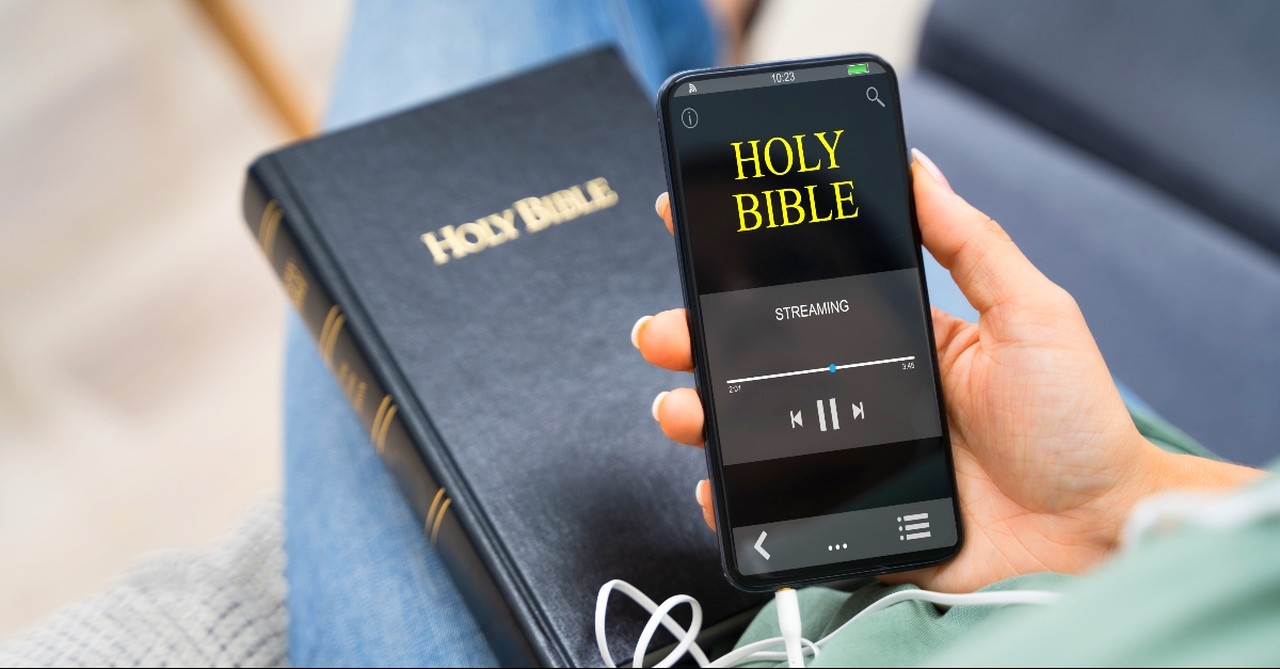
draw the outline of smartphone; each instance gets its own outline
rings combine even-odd
[[[874,55],[857,55],[684,72],[671,77],[660,90],[658,104],[683,289],[691,335],[697,385],[705,410],[706,450],[725,574],[736,587],[753,590],[900,571],[936,564],[955,555],[962,541],[953,463],[937,363],[896,78],[889,64]]]

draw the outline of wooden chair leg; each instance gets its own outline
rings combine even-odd
[[[205,17],[238,58],[285,125],[291,130],[296,138],[311,136],[317,129],[316,115],[306,107],[294,83],[287,74],[284,67],[271,51],[268,44],[256,30],[238,2],[234,0],[191,0],[201,15]]]

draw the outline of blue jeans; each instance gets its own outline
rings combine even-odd
[[[290,657],[294,666],[337,665],[493,666],[496,661],[463,602],[374,450],[299,320],[291,316],[287,344],[285,394],[285,511]],[[326,124],[332,129],[443,96],[603,43],[615,43],[651,92],[672,72],[712,65],[719,46],[699,0],[616,0],[585,2],[569,0],[467,0],[463,2],[363,2],[356,5]]]
[[[290,659],[293,666],[350,665],[491,666],[496,661],[463,602],[374,450],[299,320],[291,316],[288,333],[285,388],[286,534]],[[438,97],[602,43],[616,43],[651,92],[672,72],[712,64],[718,45],[698,0],[616,0],[605,2],[470,0],[452,3],[369,2],[357,5],[326,125],[335,128]],[[926,268],[933,303],[971,321],[976,316],[947,274],[929,257]],[[592,611],[583,611],[583,625],[589,625]]]

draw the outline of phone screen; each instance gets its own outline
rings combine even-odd
[[[661,105],[679,247],[700,392],[707,411],[706,437],[725,565],[730,579],[741,587],[754,588],[903,569],[933,563],[953,555],[960,542],[951,454],[939,386],[895,78],[888,66],[873,57],[854,57],[677,76],[663,88]]]

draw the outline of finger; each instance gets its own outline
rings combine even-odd
[[[912,164],[912,173],[916,203],[923,243],[943,267],[947,268],[969,302],[982,314],[1012,299],[1023,303],[1050,299],[1062,291],[1034,267],[1002,228],[991,218],[970,205],[931,174],[918,156]]]
[[[702,479],[697,485],[695,491],[696,498],[702,511],[704,521],[709,528],[714,531],[716,526],[710,484],[707,479]]]
[[[670,206],[669,194],[664,192],[658,196],[655,205],[655,210],[664,223],[669,233],[673,233],[673,224]]]
[[[693,388],[678,388],[668,392],[660,393],[655,399],[653,406],[653,414],[665,435],[674,441],[693,446],[701,446],[703,442],[704,411],[697,393]]]
[[[691,371],[693,367],[690,336],[685,309],[671,309],[638,321],[633,329],[632,340],[647,362],[663,368],[675,371]]]

